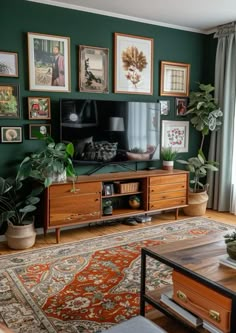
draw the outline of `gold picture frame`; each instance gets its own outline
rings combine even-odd
[[[81,45],[79,47],[79,90],[82,92],[107,93],[109,92],[108,81],[108,74],[109,48],[103,48]]]
[[[173,62],[161,61],[161,65],[160,86],[160,96],[173,96],[188,97],[189,95],[190,70],[190,64],[175,62]]]
[[[50,120],[51,118],[50,98],[48,97],[28,97],[28,118],[34,120],[39,120],[43,119]]]
[[[28,32],[28,52],[29,74],[29,90],[34,91],[68,92],[72,91],[71,90],[70,63],[70,38],[61,36],[40,34],[36,33]]]
[[[12,52],[0,51],[0,76],[3,77],[18,77],[18,54],[14,52]]]
[[[118,33],[114,34],[115,51],[115,55],[114,62],[115,73],[114,92],[117,93],[140,94],[151,95],[153,94],[153,38],[143,37]]]

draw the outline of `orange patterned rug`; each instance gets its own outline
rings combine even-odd
[[[216,231],[226,231],[234,227],[203,218],[193,218],[156,226],[143,228],[115,234],[67,244],[53,246],[48,248],[23,252],[16,255],[0,256],[0,320],[15,332],[76,333],[74,332],[89,333],[100,332],[119,322],[130,318],[139,314],[140,268],[140,248],[183,239],[198,237]],[[171,283],[171,270],[166,266],[149,258],[148,267],[148,278],[147,283],[149,290]]]

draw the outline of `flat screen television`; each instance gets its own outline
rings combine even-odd
[[[110,163],[136,161],[146,161],[155,160],[160,158],[160,104],[153,102],[141,102],[119,101],[99,100],[77,99],[60,99],[60,139],[64,142],[73,142],[75,149],[75,153],[74,160],[82,163]]]

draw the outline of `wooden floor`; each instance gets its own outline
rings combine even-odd
[[[61,243],[73,242],[78,240],[87,239],[114,233],[141,228],[147,227],[170,222],[174,222],[174,213],[165,213],[163,214],[153,216],[152,222],[145,223],[141,223],[136,226],[130,226],[119,223],[105,224],[101,224],[94,225],[68,230],[61,230]],[[148,316],[162,327],[167,330],[168,333],[184,333],[193,332],[189,329],[184,327],[176,321],[170,319],[163,316],[157,311],[154,311]],[[207,210],[205,217],[221,222],[234,225],[236,226],[236,216],[228,213],[221,213],[211,210]],[[37,237],[35,246],[31,249],[41,248],[56,245],[55,234],[56,233],[52,232],[45,237],[42,235],[38,235]],[[0,255],[21,252],[17,251],[8,249],[5,242],[0,242]],[[186,218],[180,211],[179,219]]]

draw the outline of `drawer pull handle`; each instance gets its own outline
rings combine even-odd
[[[80,191],[80,189],[79,188],[75,188],[72,190],[69,191],[75,193]]]
[[[220,322],[221,318],[220,320],[220,313],[214,310],[209,310],[209,317],[213,320],[217,322]]]
[[[182,301],[187,302],[187,298],[186,294],[179,290],[177,292],[177,297],[181,299]]]

